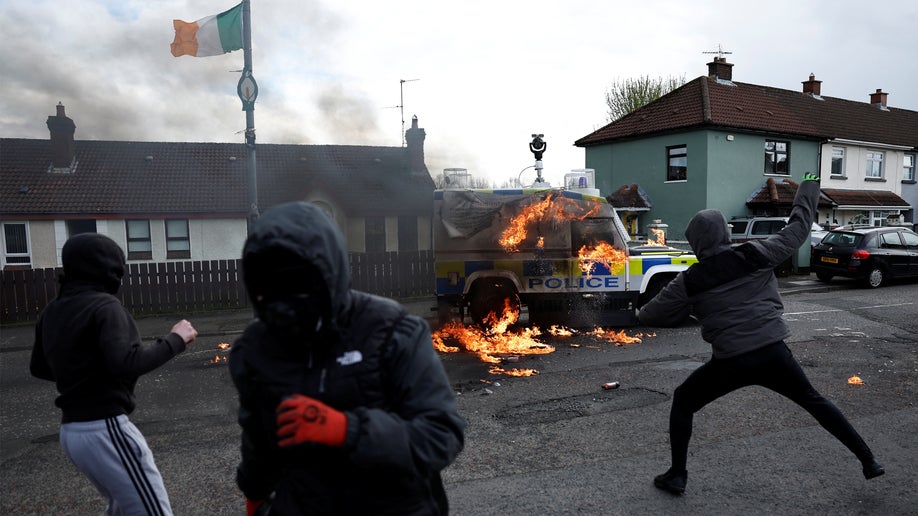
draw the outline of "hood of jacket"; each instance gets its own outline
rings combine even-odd
[[[708,258],[731,249],[730,230],[726,219],[720,211],[713,209],[707,209],[699,212],[693,217],[686,228],[685,235],[693,251],[700,260]]]
[[[125,269],[126,259],[123,251],[117,243],[107,236],[96,233],[82,233],[68,239],[62,249],[63,275],[60,282],[64,285],[72,285],[77,283],[88,284],[94,287],[101,287],[104,291],[113,295],[118,292]]]
[[[257,276],[252,268],[257,261],[256,256],[278,253],[303,261],[303,264],[315,268],[324,280],[330,299],[331,314],[337,316],[345,306],[350,288],[350,273],[345,241],[337,225],[325,211],[311,204],[303,202],[291,202],[269,208],[255,222],[244,246],[242,255],[244,278],[248,294],[257,308],[257,285],[253,284]]]

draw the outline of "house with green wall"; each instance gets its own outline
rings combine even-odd
[[[585,166],[595,170],[596,186],[603,192],[615,192],[625,185],[638,185],[652,203],[634,226],[645,235],[647,225],[659,220],[668,225],[668,239],[683,240],[686,224],[699,209],[720,209],[726,216],[787,215],[791,201],[777,194],[763,202],[761,193],[777,184],[794,186],[807,171],[821,175],[824,198],[820,203],[818,224],[848,223],[850,218],[878,225],[914,221],[914,208],[900,196],[915,189],[915,156],[918,149],[918,112],[887,106],[888,94],[877,89],[868,103],[821,96],[821,83],[811,74],[800,92],[732,81],[732,64],[717,56],[708,66],[708,72],[651,103],[577,140],[575,145],[585,148]]]

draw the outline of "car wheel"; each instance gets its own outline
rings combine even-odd
[[[883,285],[885,279],[885,272],[881,267],[877,266],[873,266],[868,274],[864,279],[864,285],[869,288],[877,288]]]
[[[830,282],[834,275],[826,273],[820,272],[816,273],[817,279],[822,282],[826,283]]]

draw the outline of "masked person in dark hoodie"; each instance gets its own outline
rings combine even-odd
[[[431,341],[430,329],[424,319],[407,313],[397,302],[351,289],[348,258],[343,237],[334,221],[323,210],[311,204],[297,202],[271,207],[256,221],[243,249],[243,274],[257,317],[233,345],[228,365],[239,394],[239,422],[242,429],[242,460],[237,470],[237,483],[246,498],[247,514],[447,514],[448,505],[440,474],[463,448],[465,422],[458,414],[453,391]]]
[[[782,231],[765,239],[752,241],[732,249],[727,221],[718,210],[704,210],[695,215],[686,229],[686,237],[700,262],[680,274],[638,312],[640,323],[653,326],[675,326],[692,314],[700,323],[704,340],[712,344],[712,358],[692,373],[674,392],[669,425],[672,459],[671,469],[653,479],[658,488],[677,494],[684,492],[687,479],[687,451],[692,429],[693,414],[712,401],[742,387],[758,385],[783,395],[806,410],[828,431],[854,453],[861,462],[864,476],[868,479],[884,474],[884,470],[864,441],[834,404],[814,389],[783,340],[791,334],[783,316],[783,307],[773,269],[793,254],[807,241],[819,196],[819,177],[806,173],[797,192],[788,222]]]
[[[41,313],[35,329],[35,339],[30,368],[33,376],[56,382],[59,395],[54,403],[62,410],[60,441],[64,451],[75,465],[93,484],[108,502],[106,514],[134,514],[171,515],[172,511],[164,484],[144,437],[128,418],[135,408],[134,390],[138,377],[159,367],[184,350],[198,334],[186,319],[176,323],[169,334],[151,343],[142,343],[135,321],[115,296],[120,287],[125,265],[124,252],[114,241],[102,234],[86,233],[69,238],[62,249],[63,272],[58,296]]]

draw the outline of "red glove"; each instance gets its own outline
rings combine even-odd
[[[310,442],[324,444],[330,446],[341,446],[345,442],[347,423],[347,416],[342,412],[334,409],[315,399],[298,394],[294,394],[283,401],[276,408],[278,430],[277,434],[279,446],[288,446]]]
[[[259,507],[263,504],[264,500],[254,501],[247,498],[246,501],[246,516],[254,516]]]

